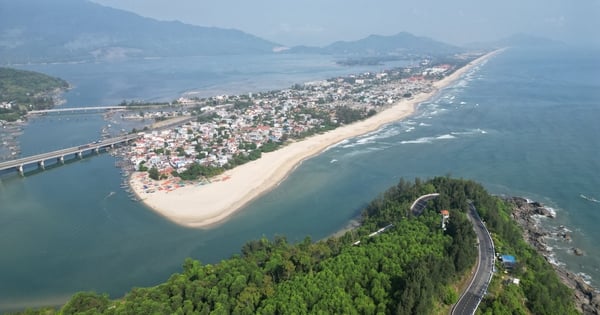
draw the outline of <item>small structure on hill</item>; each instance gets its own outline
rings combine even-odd
[[[502,263],[503,267],[507,269],[511,269],[515,267],[516,265],[516,259],[514,256],[510,255],[501,255],[499,258],[499,259]]]
[[[440,213],[442,218],[441,221],[441,227],[445,232],[446,228],[446,224],[450,216],[450,214],[448,210],[441,210]]]

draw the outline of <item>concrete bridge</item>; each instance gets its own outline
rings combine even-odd
[[[3,162],[0,162],[0,171],[14,168],[20,175],[24,175],[24,168],[28,165],[37,164],[40,169],[44,169],[46,161],[56,159],[56,163],[64,164],[65,158],[71,155],[75,158],[82,158],[83,154],[87,151],[99,153],[103,149],[111,148],[119,144],[128,142],[139,137],[137,134],[131,134],[129,135],[121,136],[68,148],[40,154]]]
[[[97,106],[93,107],[82,107],[60,108],[56,109],[38,110],[33,110],[28,112],[28,114],[40,114],[49,113],[72,112],[81,112],[96,111],[119,110],[126,110],[128,109],[124,106]]]

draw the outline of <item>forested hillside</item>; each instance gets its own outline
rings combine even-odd
[[[214,265],[204,265],[194,259],[186,259],[181,273],[174,274],[165,283],[149,288],[136,288],[119,300],[110,300],[107,296],[94,293],[78,293],[58,312],[64,314],[302,314],[312,313],[331,314],[415,314],[447,313],[451,305],[458,300],[457,282],[472,269],[477,254],[475,233],[465,214],[470,199],[477,206],[501,246],[523,256],[522,268],[518,269],[524,284],[516,289],[502,290],[502,283],[496,292],[486,299],[483,312],[497,314],[527,313],[544,314],[574,314],[570,293],[559,281],[546,262],[521,240],[519,231],[512,222],[501,200],[487,194],[479,184],[469,181],[439,177],[425,182],[418,179],[413,183],[402,180],[368,205],[363,213],[361,227],[346,233],[342,238],[332,238],[314,243],[308,238],[298,244],[289,244],[284,237],[251,241],[244,245],[240,254]],[[409,211],[410,204],[421,195],[438,191],[441,196],[429,202],[427,208],[421,216],[415,218]],[[450,220],[445,231],[441,229],[439,212],[442,208],[450,211]],[[370,233],[390,224],[394,225],[381,234],[369,237]],[[27,313],[55,313],[52,308]],[[351,245],[358,240],[360,245]]]
[[[50,108],[55,105],[57,95],[69,87],[69,85],[66,81],[37,72],[20,70],[9,68],[0,67],[0,120],[14,121],[29,110],[42,109]]]

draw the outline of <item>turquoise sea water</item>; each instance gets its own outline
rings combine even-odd
[[[597,122],[600,115],[600,54],[592,51],[526,51],[511,49],[492,59],[420,107],[415,115],[404,121],[388,125],[376,132],[342,142],[316,157],[306,161],[275,189],[249,205],[226,222],[208,230],[185,229],[170,223],[138,203],[131,202],[120,186],[122,178],[111,156],[104,155],[23,178],[3,178],[0,185],[0,310],[63,302],[75,290],[94,290],[119,296],[134,286],[147,286],[163,281],[172,273],[178,271],[184,258],[190,256],[209,264],[239,252],[240,246],[249,239],[284,234],[293,242],[310,235],[314,239],[322,238],[343,227],[358,214],[363,205],[402,177],[409,178],[450,174],[480,181],[493,193],[517,194],[538,200],[556,209],[558,218],[545,224],[569,226],[573,231],[573,243],[553,243],[557,259],[574,271],[588,274],[596,287],[600,278],[600,247],[593,241],[599,238],[600,204],[581,198],[580,194],[600,199],[600,126]],[[289,57],[274,61],[258,58],[249,63],[243,60],[195,60],[197,68],[145,61],[124,65],[54,65],[30,67],[50,74],[61,75],[78,86],[67,95],[68,106],[111,104],[126,99],[171,99],[186,91],[197,90],[206,95],[225,91],[246,92],[285,87],[293,83],[366,70],[337,67],[323,56]],[[104,123],[99,115],[49,116],[32,121],[21,138],[23,154],[27,154],[95,139]],[[574,246],[584,248],[586,257],[569,255],[568,249]],[[182,65],[191,60],[179,60]]]

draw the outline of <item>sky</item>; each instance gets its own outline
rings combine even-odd
[[[323,46],[339,40],[356,40],[372,34],[390,35],[405,31],[421,36],[426,36],[452,44],[461,45],[472,42],[496,40],[517,33],[523,33],[540,36],[576,44],[593,43],[600,46],[600,36],[596,34],[600,28],[600,0],[510,0],[496,1],[474,0],[301,0],[110,0],[91,0],[99,4],[129,11],[145,16],[161,20],[175,20],[195,25],[237,29],[287,46],[300,45]]]

